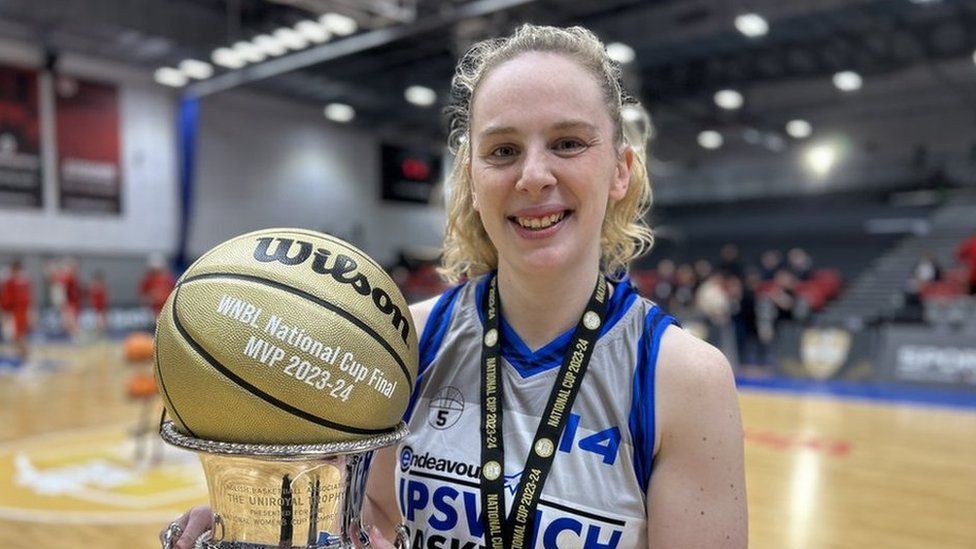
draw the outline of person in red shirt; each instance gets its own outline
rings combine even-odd
[[[91,280],[88,286],[88,296],[89,302],[95,314],[96,326],[99,333],[104,333],[106,329],[107,319],[108,290],[104,278],[104,273],[100,271],[95,271]]]
[[[175,284],[175,278],[166,266],[165,261],[161,256],[153,255],[148,262],[148,269],[140,284],[139,293],[145,304],[151,308],[155,319],[159,314]]]
[[[10,273],[0,286],[0,307],[4,314],[5,319],[12,328],[12,338],[17,353],[21,359],[26,359],[29,351],[28,344],[28,338],[30,330],[30,310],[32,297],[31,284],[29,279],[23,271],[20,260],[15,260],[10,267]]]
[[[976,230],[974,233],[960,244],[955,253],[957,260],[968,268],[969,272],[969,295],[976,295]]]
[[[56,259],[49,262],[46,268],[46,273],[50,291],[51,306],[60,314],[62,328],[69,338],[73,338],[77,330],[77,321],[80,305],[81,294],[77,275],[77,264],[72,258],[65,258],[60,260]]]
[[[66,333],[72,338],[76,335],[78,326],[78,321],[81,305],[81,290],[78,275],[77,261],[71,258],[66,258],[63,264],[61,277],[61,281],[64,287],[65,300],[61,310],[62,324]]]

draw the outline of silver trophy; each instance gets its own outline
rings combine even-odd
[[[171,421],[163,421],[160,430],[162,439],[175,446],[197,452],[204,468],[213,515],[212,530],[197,540],[196,549],[342,549],[372,546],[361,519],[368,471],[374,450],[395,444],[408,433],[403,422],[391,433],[354,441],[323,444],[279,445],[231,443],[203,440],[178,433]],[[403,525],[397,528],[396,547],[409,549],[409,539]],[[164,540],[163,549],[171,549],[169,540]]]

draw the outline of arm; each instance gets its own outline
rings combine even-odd
[[[678,548],[746,548],[748,533],[741,422],[733,375],[725,357],[715,348],[679,329],[671,326],[663,336],[658,361],[656,390],[657,402],[656,457],[647,496],[648,520],[648,539],[651,547]]]
[[[396,499],[395,484],[396,447],[388,447],[377,451],[374,456],[369,475],[366,492],[364,513],[365,523],[377,526],[386,539],[393,539],[394,526],[402,521]],[[414,322],[415,329],[419,340],[431,311],[437,301],[436,297],[411,306],[410,309]]]

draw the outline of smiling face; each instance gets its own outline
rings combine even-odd
[[[599,264],[601,230],[609,201],[620,200],[626,192],[634,153],[616,141],[617,132],[596,79],[571,58],[556,53],[529,52],[492,68],[476,90],[471,111],[471,150],[470,171],[474,203],[486,231],[498,252],[499,267],[507,266],[525,274],[537,274],[578,265],[594,268]]]

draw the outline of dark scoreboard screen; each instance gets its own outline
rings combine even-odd
[[[423,150],[406,148],[387,144],[383,144],[381,148],[382,176],[382,200],[422,203],[428,203],[436,184],[441,179],[441,156]]]

